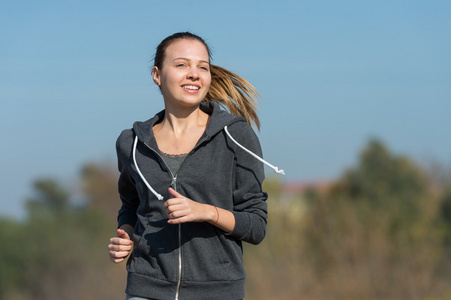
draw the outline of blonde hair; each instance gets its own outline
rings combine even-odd
[[[260,122],[257,114],[258,106],[257,108],[258,99],[260,96],[256,89],[247,81],[243,78],[232,72],[224,68],[210,64],[211,79],[211,83],[209,91],[206,96],[205,101],[213,101],[218,103],[232,114],[236,116],[240,115],[244,117],[246,121],[249,125],[255,124],[255,126],[260,130]]]
[[[257,106],[258,98],[261,98],[256,89],[248,82],[240,76],[221,67],[210,64],[211,78],[211,85],[209,91],[206,96],[205,101],[212,101],[216,102],[226,109],[232,114],[236,116],[242,115],[247,123],[252,126],[254,124],[260,130],[260,122],[257,113],[258,109]],[[211,52],[207,44],[202,38],[189,32],[179,32],[167,37],[158,45],[154,59],[154,65],[162,70],[162,63],[164,60],[167,47],[173,42],[179,39],[193,39],[201,42],[206,48],[211,59]]]

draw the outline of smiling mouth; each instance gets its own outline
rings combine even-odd
[[[182,86],[182,88],[190,90],[197,90],[201,89],[197,86],[191,85],[186,85]]]

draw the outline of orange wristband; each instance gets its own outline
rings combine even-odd
[[[213,223],[212,224],[212,225],[216,225],[219,219],[219,212],[217,207],[213,205],[212,205],[216,210],[217,214],[217,218],[215,222]]]

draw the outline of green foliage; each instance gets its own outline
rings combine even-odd
[[[306,189],[302,195],[281,195],[285,205],[280,201],[270,206],[270,219],[267,237],[260,247],[247,247],[245,252],[249,278],[247,283],[253,299],[423,299],[430,297],[436,299],[450,292],[451,269],[444,246],[445,237],[451,226],[444,227],[442,220],[448,220],[451,203],[448,192],[438,193],[423,170],[406,157],[393,154],[380,141],[371,141],[362,152],[359,162],[331,184],[329,189]],[[280,185],[276,190],[284,189]]]
[[[34,185],[35,194],[33,198],[27,200],[27,207],[30,217],[49,217],[63,213],[69,209],[69,194],[55,181],[51,179],[40,179],[35,182]]]
[[[0,241],[1,239],[0,248],[0,299],[8,299],[8,295],[17,290],[20,290],[21,286],[21,282],[24,265],[22,258],[17,254],[22,252],[25,244],[22,238],[24,235],[24,229],[22,225],[16,221],[5,219],[0,219]]]
[[[24,222],[16,222],[8,220],[0,220],[0,237],[2,241],[0,251],[0,299],[123,299],[124,281],[121,285],[118,280],[123,273],[119,269],[111,271],[112,265],[108,258],[107,250],[108,238],[114,234],[116,225],[111,219],[94,204],[92,199],[87,193],[85,206],[75,205],[70,201],[71,195],[57,181],[50,179],[43,179],[35,182],[33,196],[27,201],[28,217]],[[108,190],[116,190],[117,178],[109,174],[110,170],[98,165],[96,175],[111,179],[109,185],[102,186]],[[87,181],[99,182],[106,179],[99,179],[92,176],[82,176],[84,186],[96,185]],[[119,201],[117,195],[103,201]]]
[[[441,197],[441,207],[442,215],[444,220],[451,229],[451,181],[443,190]]]
[[[414,211],[417,205],[415,200],[427,193],[429,187],[425,176],[422,170],[406,157],[393,155],[387,150],[381,142],[373,140],[367,146],[362,153],[359,164],[354,168],[348,171],[339,182],[338,187],[342,193],[348,197],[357,199],[364,198],[369,201],[374,207],[390,205],[391,202],[397,205],[401,205],[406,209]]]
[[[83,180],[80,188],[89,200],[89,205],[91,209],[98,211],[112,222],[116,223],[117,214],[120,207],[120,203],[117,190],[118,171],[110,165],[106,163],[102,164],[89,163],[83,167],[81,173]]]
[[[430,183],[424,171],[405,156],[398,156],[390,153],[381,142],[372,140],[361,154],[359,165],[347,171],[335,185],[329,198],[342,198],[350,201],[347,205],[362,206],[356,202],[364,202],[363,206],[371,208],[376,215],[389,215],[389,234],[395,235],[399,233],[406,236],[406,229],[415,234],[422,230],[418,226],[424,226],[424,222],[430,222],[435,217],[438,199],[434,198]]]

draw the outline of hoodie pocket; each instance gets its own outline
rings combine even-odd
[[[183,269],[182,269],[184,280],[189,281],[198,281],[202,282],[211,281],[238,280],[245,277],[242,255],[241,243],[227,236],[219,229],[207,223],[191,223],[181,232],[187,237],[184,240],[182,252],[183,254]]]
[[[132,256],[129,263],[129,271],[154,278],[176,282],[178,277],[178,264],[177,251],[178,247],[177,236],[177,226],[167,224],[167,218],[159,221],[149,221],[149,226],[141,227],[144,231],[140,234],[135,234],[135,245]]]

